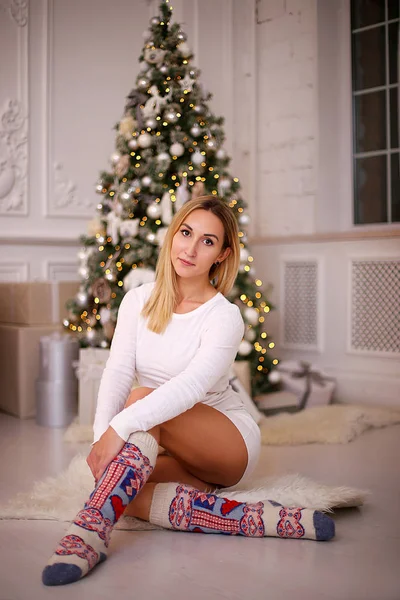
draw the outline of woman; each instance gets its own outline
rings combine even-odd
[[[42,581],[47,585],[59,585],[78,580],[105,558],[112,528],[123,513],[173,529],[210,533],[226,533],[258,537],[267,535],[325,540],[334,536],[333,519],[316,511],[298,508],[288,509],[272,501],[249,504],[224,499],[213,494],[216,488],[233,486],[251,474],[257,462],[260,450],[260,431],[229,383],[228,374],[244,334],[244,325],[239,308],[225,299],[236,279],[240,258],[238,227],[232,211],[222,200],[213,196],[206,196],[187,202],[175,215],[168,230],[156,267],[156,281],[127,292],[121,304],[109,358],[101,380],[94,426],[94,443],[87,460],[96,482],[96,487],[57,548],[43,572]],[[130,392],[136,374],[141,386]],[[158,456],[159,443],[168,454]]]

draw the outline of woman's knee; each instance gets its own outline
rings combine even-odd
[[[145,397],[152,392],[155,388],[145,387],[146,386],[142,386],[136,388],[132,390],[125,404],[125,408],[136,402],[136,401]]]

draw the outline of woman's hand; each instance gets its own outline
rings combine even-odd
[[[121,450],[124,446],[125,442],[110,425],[105,432],[97,442],[93,446],[90,453],[87,458],[87,462],[95,479],[96,485],[104,472],[113,459]]]

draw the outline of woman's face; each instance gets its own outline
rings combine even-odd
[[[210,211],[202,209],[196,209],[186,217],[173,238],[171,253],[171,260],[177,274],[183,278],[207,276],[212,265],[217,260],[221,261],[228,256],[230,252],[229,248],[222,252],[221,250],[224,238],[224,228],[222,223],[219,218]]]

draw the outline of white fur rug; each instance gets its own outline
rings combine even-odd
[[[31,492],[18,494],[7,506],[0,506],[0,519],[7,520],[15,519],[28,520],[48,520],[71,521],[80,509],[93,488],[93,478],[84,455],[78,455],[72,459],[68,468],[56,478],[48,478],[41,482],[37,482]],[[219,490],[217,495],[240,501],[255,502],[269,499],[274,500],[286,506],[301,506],[329,512],[336,508],[362,505],[368,495],[366,491],[344,487],[334,487],[318,483],[299,475],[288,475],[281,477],[277,477],[260,480],[251,480],[245,485]],[[159,527],[132,517],[122,517],[117,525],[117,529],[130,530],[141,530],[160,529]]]
[[[266,445],[297,445],[309,443],[343,444],[351,441],[370,428],[380,428],[393,424],[400,423],[400,409],[385,407],[338,404],[332,405],[310,408],[295,414],[284,413],[268,418],[264,417],[260,423],[260,428],[262,436],[262,443]]]
[[[284,413],[269,417],[262,417],[259,424],[262,436],[262,444],[267,445],[297,445],[311,443],[343,444],[352,441],[367,429],[384,427],[393,424],[400,423],[400,410],[388,407],[382,407],[340,404],[310,408],[298,413]],[[65,433],[64,440],[68,442],[91,442],[93,438],[93,430],[91,425],[83,426],[74,421]]]

